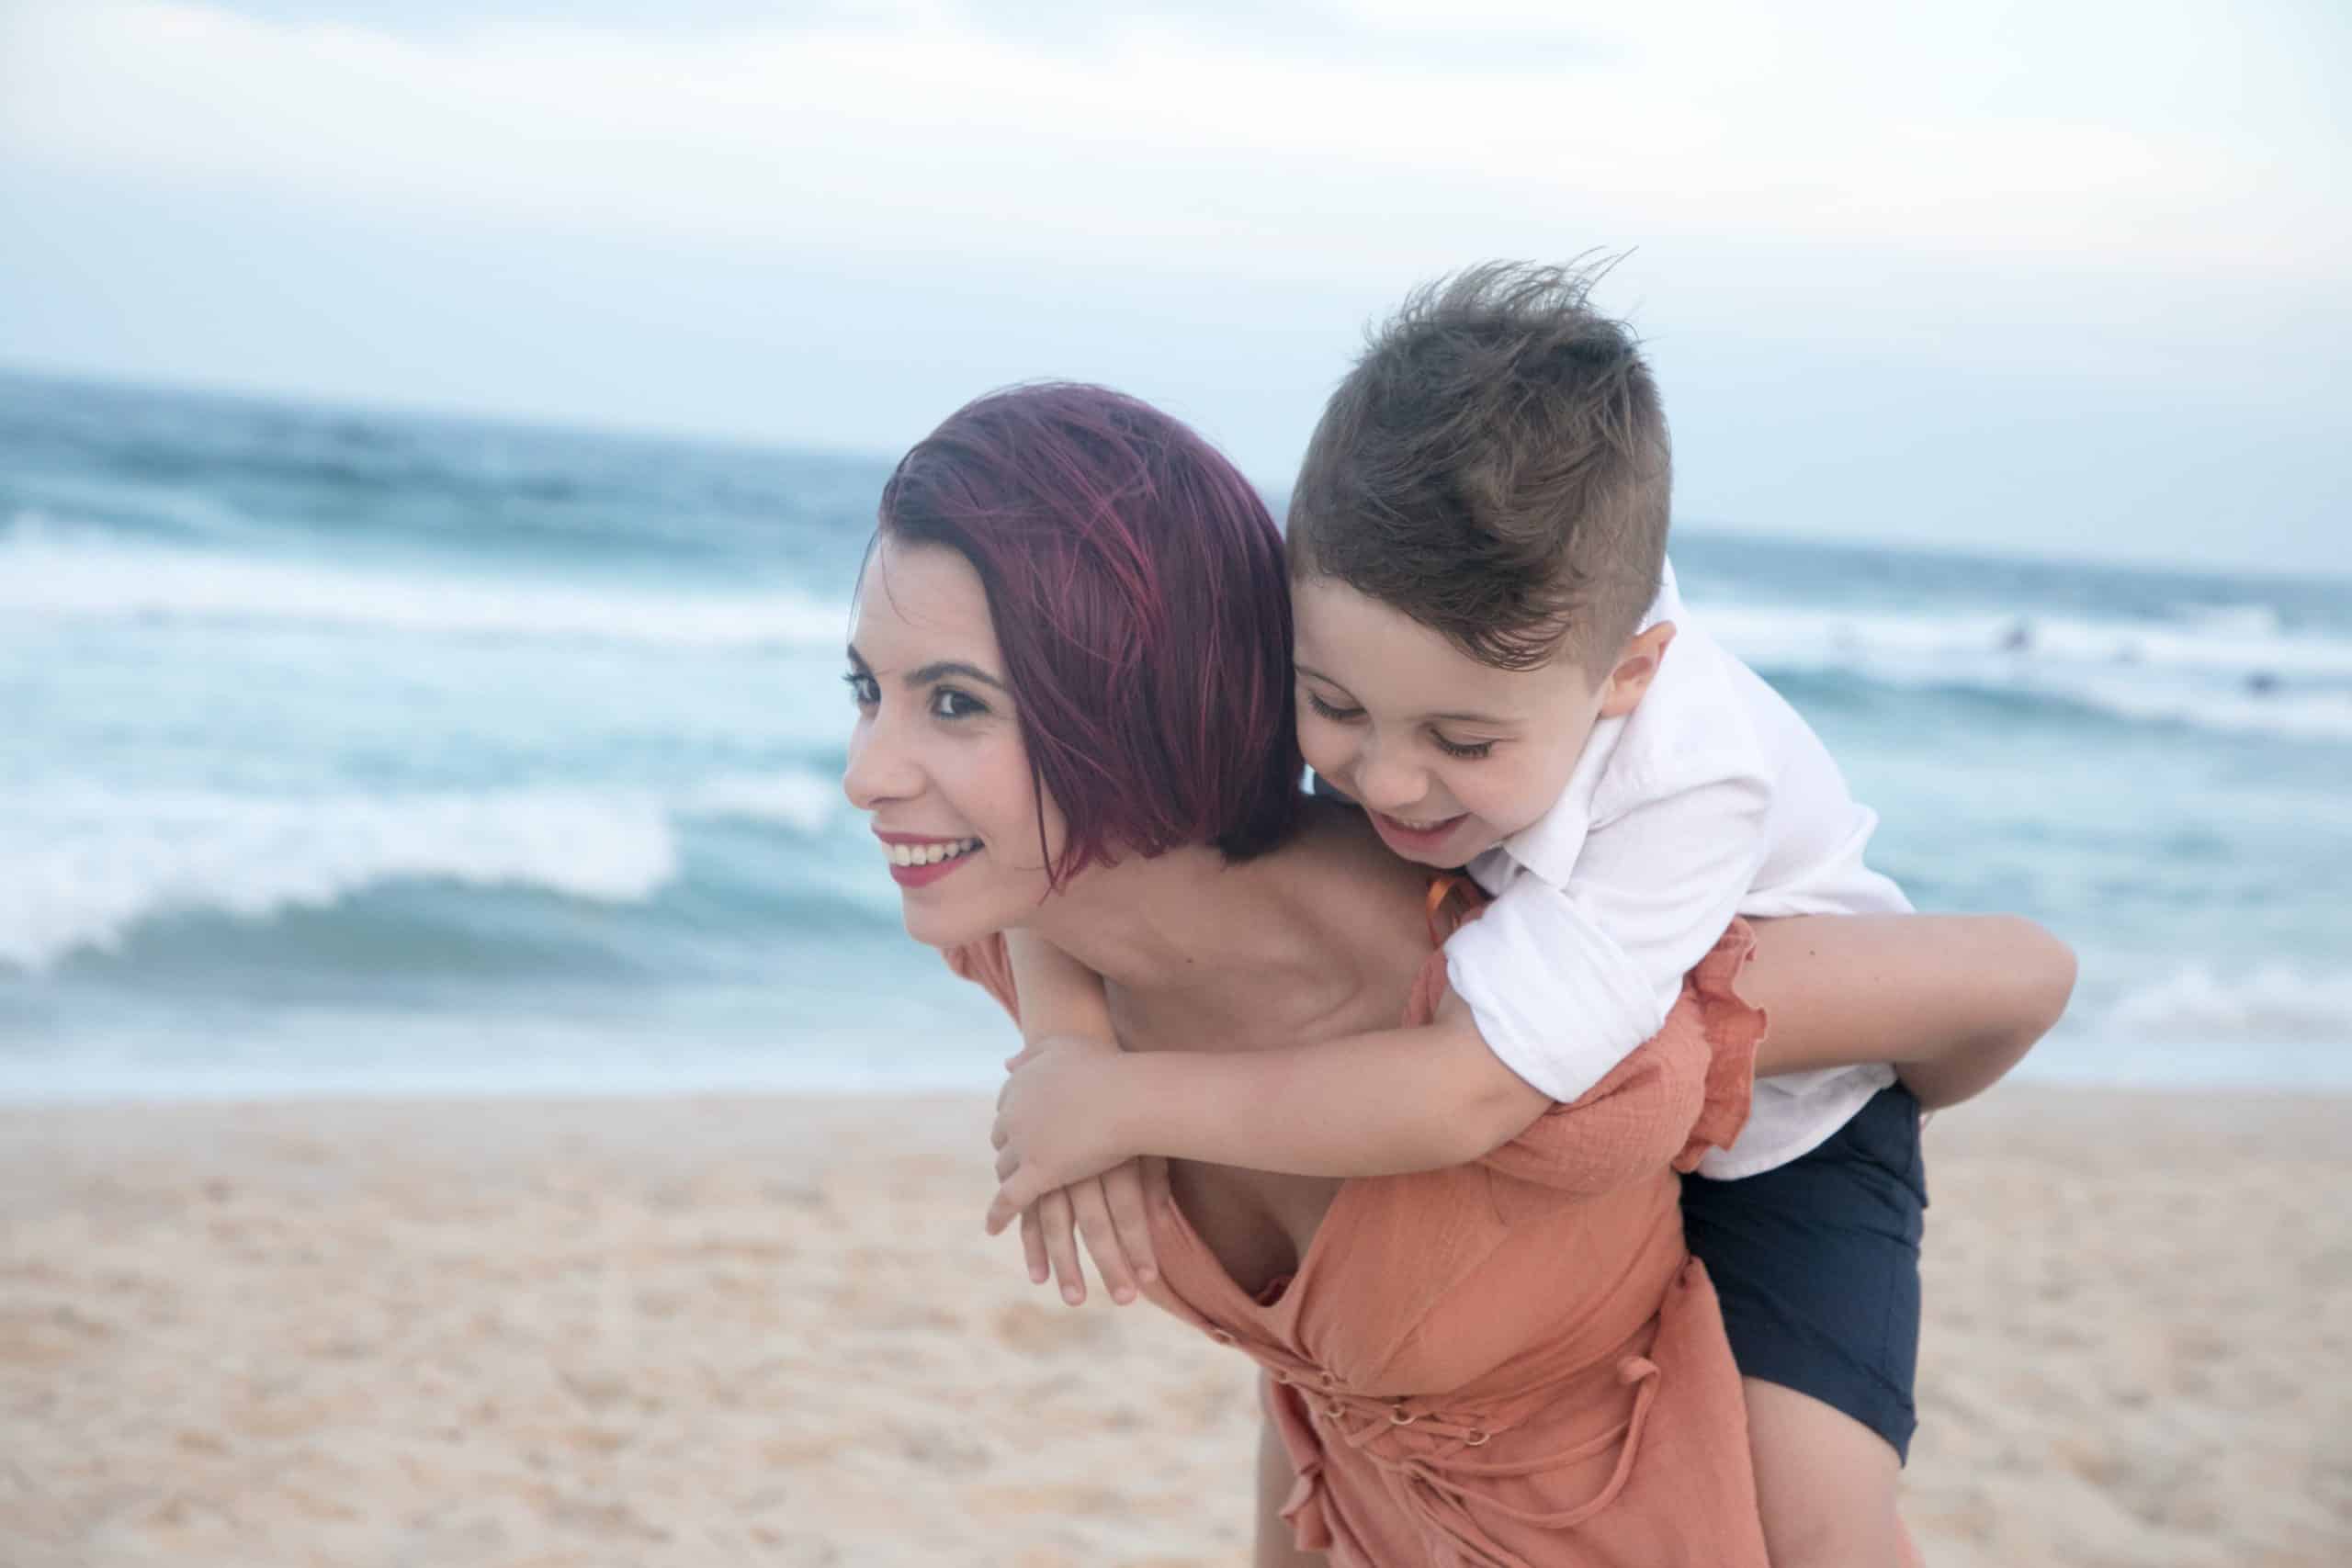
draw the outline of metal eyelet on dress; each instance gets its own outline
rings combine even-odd
[[[1466,1447],[1475,1448],[1485,1446],[1490,1439],[1491,1434],[1483,1428],[1473,1429],[1464,1440]]]
[[[1346,1408],[1342,1402],[1335,1398],[1328,1403],[1325,1412],[1328,1416],[1335,1420],[1339,1419],[1346,1414]]]
[[[1390,1417],[1392,1425],[1399,1427],[1410,1425],[1419,1418],[1417,1414],[1408,1414],[1401,1403],[1391,1405]]]

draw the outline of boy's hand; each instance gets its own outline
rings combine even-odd
[[[1106,1172],[1138,1152],[1121,1144],[1123,1120],[1116,1100],[1120,1051],[1112,1043],[1058,1036],[1032,1045],[1007,1062],[1010,1076],[1000,1094],[993,1134],[1001,1188],[987,1214],[987,1232],[996,1235],[1046,1194]]]
[[[1102,1175],[1049,1193],[1021,1213],[1021,1235],[1032,1283],[1045,1283],[1050,1273],[1058,1276],[1063,1298],[1075,1306],[1086,1298],[1074,1233],[1083,1236],[1097,1270],[1114,1301],[1125,1305],[1158,1280],[1156,1251],[1151,1241],[1148,1216],[1151,1204],[1171,1202],[1165,1159],[1148,1156],[1124,1163]]]

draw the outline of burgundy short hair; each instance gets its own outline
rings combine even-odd
[[[961,408],[902,458],[882,494],[877,537],[951,547],[973,565],[983,585],[1035,776],[1066,818],[1067,841],[1050,874],[1055,886],[1094,862],[1207,842],[1236,861],[1272,849],[1297,825],[1303,765],[1295,739],[1291,608],[1281,533],[1256,491],[1221,454],[1184,424],[1136,400],[1095,385],[1040,384],[995,392]]]

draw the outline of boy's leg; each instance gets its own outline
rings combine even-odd
[[[1881,1435],[1833,1406],[1779,1383],[1745,1378],[1752,1459],[1770,1559],[1775,1568],[1893,1568],[1910,1560],[1895,1506],[1901,1460]]]
[[[1713,1280],[1747,1397],[1751,1447],[1765,1530],[1774,1568],[1884,1568],[1916,1560],[1895,1513],[1897,1480],[1914,1423],[1912,1395],[1919,1317],[1918,1255],[1926,1202],[1915,1100],[1897,1085],[1875,1098],[1822,1147],[1778,1169],[1736,1181],[1684,1179],[1685,1235]]]

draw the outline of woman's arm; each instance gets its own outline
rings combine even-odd
[[[1736,983],[1742,996],[1770,1015],[1770,1032],[1756,1059],[1758,1077],[1852,1064],[1891,1062],[1927,1109],[1949,1105],[1980,1092],[2005,1074],[2062,1016],[2076,977],[2073,951],[2043,929],[2018,916],[1894,916],[1804,917],[1757,923],[1757,954]]]
[[[1070,1037],[1111,1043],[1115,1041],[1104,984],[1095,973],[1048,942],[1026,931],[1015,929],[1005,932],[1005,948],[1019,1001],[1019,1021],[1025,1045],[1035,1045],[1055,1037]]]

